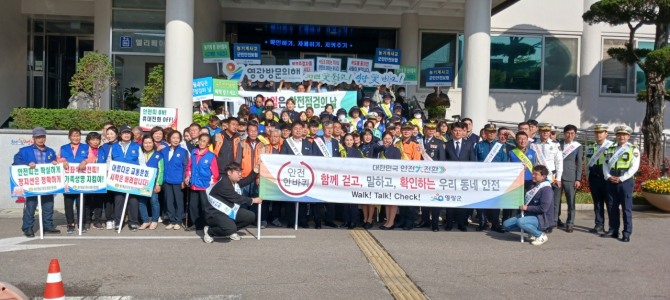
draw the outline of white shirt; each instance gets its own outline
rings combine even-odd
[[[560,144],[549,139],[543,143],[539,138],[534,144],[538,145],[542,152],[543,153],[537,153],[538,157],[543,154],[546,161],[546,166],[550,173],[555,172],[556,180],[560,181],[562,177],[563,167],[563,155],[560,149]],[[542,164],[539,158],[535,160],[537,164]]]
[[[619,177],[621,182],[625,181],[629,179],[634,176],[634,174],[638,171],[640,163],[640,152],[638,147],[632,148],[633,157],[633,161],[631,167],[624,174]],[[605,180],[607,180],[612,176],[609,174],[612,167],[609,164],[609,160],[605,160],[602,167]],[[623,146],[617,145],[615,152],[619,150]],[[631,147],[630,143],[626,143]]]

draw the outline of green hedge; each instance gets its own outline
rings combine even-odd
[[[74,127],[80,128],[82,130],[100,130],[105,122],[111,121],[115,124],[120,125],[127,124],[131,126],[137,126],[139,122],[139,112],[112,110],[86,110],[64,109],[21,108],[15,108],[10,115],[14,120],[10,124],[10,128],[23,129],[31,129],[35,127],[42,127],[53,130],[68,130]]]

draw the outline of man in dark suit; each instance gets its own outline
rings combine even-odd
[[[315,148],[313,144],[306,139],[303,139],[304,124],[300,122],[291,123],[291,136],[285,140],[280,152],[280,154],[303,156],[319,156],[320,152]],[[299,203],[298,221],[298,225],[303,228],[309,228],[307,221],[307,203]],[[294,210],[290,210],[290,213],[287,227],[289,228],[294,227],[295,218],[295,214]]]
[[[457,122],[453,124],[452,136],[453,134],[453,139],[447,142],[445,147],[446,161],[476,161],[474,149],[475,143],[465,139],[467,133],[466,126],[463,122]],[[453,229],[453,225],[456,223],[460,231],[467,231],[468,219],[467,221],[468,213],[472,210],[470,209],[447,208],[447,212],[445,224],[445,230],[449,231]]]
[[[324,121],[322,124],[323,136],[318,136],[314,138],[313,146],[317,156],[330,157],[342,157],[339,151],[340,145],[337,139],[333,138],[334,125],[332,121]],[[325,226],[336,228],[340,226],[334,223],[336,204],[334,203],[315,203],[310,205],[312,205],[315,224],[315,229],[320,229],[323,215],[323,208],[326,207],[325,220]]]
[[[466,132],[463,137],[464,140],[471,142],[471,143],[476,145],[479,141],[480,137],[476,134],[473,131],[473,123],[472,119],[468,118],[462,118],[461,121],[465,126]]]
[[[255,223],[256,215],[251,211],[244,208],[252,205],[262,203],[262,199],[258,197],[252,198],[242,195],[240,184],[245,185],[254,180],[256,176],[249,176],[244,180],[248,182],[241,182],[242,176],[242,169],[240,163],[232,162],[225,167],[226,174],[222,175],[221,180],[212,187],[208,194],[208,201],[205,201],[204,207],[207,226],[204,226],[204,235],[203,239],[205,243],[212,243],[214,240],[214,236],[228,237],[232,240],[240,240],[239,236],[236,232],[240,229]],[[259,170],[254,170],[252,174],[256,173]]]
[[[568,215],[565,226],[566,232],[573,232],[575,213],[575,196],[576,190],[581,186],[582,170],[583,147],[579,142],[575,141],[577,127],[573,125],[568,125],[564,127],[564,141],[560,142],[561,149],[563,149],[563,171],[561,180],[562,182],[562,189],[566,196],[566,201],[568,208]],[[559,198],[558,205],[554,207],[555,211],[555,218],[560,224],[560,196]]]

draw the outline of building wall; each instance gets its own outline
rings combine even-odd
[[[27,54],[27,17],[21,13],[21,0],[6,0],[2,2],[2,9],[0,9],[0,43],[0,88],[0,104],[0,124],[5,122],[13,108],[18,107],[26,107],[27,91],[27,63],[28,59]]]
[[[125,55],[121,57],[124,59],[123,76],[122,82],[120,82],[121,91],[127,88],[136,87],[141,90],[136,94],[140,96],[145,85],[145,63],[164,63],[164,56],[147,56]]]
[[[94,17],[94,1],[88,0],[21,0],[21,11],[23,14],[44,15],[71,16],[87,16]],[[3,7],[5,1],[3,1]]]
[[[195,16],[196,14],[194,33],[194,78],[216,75],[216,64],[206,64],[202,62],[202,50],[201,46],[202,42],[223,41],[223,30],[221,16],[220,2],[217,0],[199,0],[195,2]]]

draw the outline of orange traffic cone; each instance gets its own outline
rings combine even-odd
[[[46,300],[58,300],[65,299],[64,290],[60,269],[59,263],[58,259],[52,259],[49,266],[47,280],[44,292],[43,299]]]

